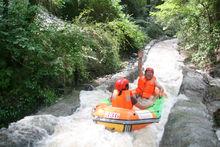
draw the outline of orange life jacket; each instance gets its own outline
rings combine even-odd
[[[132,109],[133,106],[131,100],[131,92],[128,90],[126,90],[122,91],[121,95],[117,95],[119,94],[119,91],[118,90],[114,90],[113,92],[112,99],[112,106],[114,107],[118,107],[128,109]]]
[[[143,77],[139,77],[138,84],[138,88],[136,89],[136,93],[140,94],[142,98],[150,98],[153,94],[154,96],[155,87],[156,77],[152,76],[154,77],[150,80],[148,80],[144,77],[146,76],[141,76]]]

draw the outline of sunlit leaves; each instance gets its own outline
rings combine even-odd
[[[80,8],[85,9],[89,9],[92,11],[89,14],[89,16],[93,19],[89,21],[91,21],[102,22],[108,22],[120,17],[122,13],[122,8],[120,4],[119,6],[119,0],[85,0],[80,0],[79,3]]]
[[[151,14],[156,17],[158,21],[162,23],[166,29],[173,28],[177,30],[177,35],[185,49],[189,51],[192,56],[192,60],[202,66],[207,65],[207,63],[215,62],[216,50],[219,44],[217,40],[219,40],[220,38],[217,34],[219,33],[220,29],[216,29],[216,24],[219,24],[219,20],[215,20],[217,13],[215,8],[216,0],[190,0],[186,1],[176,0],[166,0],[165,3],[157,7],[159,11]]]
[[[126,52],[134,52],[144,47],[144,43],[148,41],[146,40],[150,40],[149,39],[143,32],[142,33],[139,27],[127,18],[123,18],[123,19],[114,20],[114,21],[108,23],[108,27],[111,31],[112,30],[113,35],[117,36],[118,40],[119,39],[120,44],[122,48],[121,52],[125,53]]]
[[[133,23],[122,11],[122,7],[119,3],[119,0],[103,0],[79,1],[85,4],[80,6],[82,12],[74,21],[68,22],[57,18],[49,13],[59,15],[60,12],[64,19],[69,18],[70,21],[78,12],[78,1],[70,0],[10,0],[8,6],[3,6],[3,1],[0,0],[0,93],[0,108],[1,106],[0,116],[1,120],[0,127],[2,126],[2,122],[6,124],[36,111],[41,106],[51,104],[56,101],[57,97],[64,93],[65,88],[70,88],[86,81],[94,77],[115,72],[121,67],[120,57],[119,52],[130,51],[134,52],[143,47],[146,38],[138,26]],[[67,11],[70,5],[70,9],[77,7],[76,11]],[[3,18],[3,12],[6,7],[8,11]],[[50,11],[46,12],[45,8]]]

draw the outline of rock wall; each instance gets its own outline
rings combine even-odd
[[[206,105],[204,104],[205,100],[209,94],[209,89],[210,85],[209,78],[202,74],[193,70],[187,68],[183,68],[183,75],[184,75],[182,84],[180,90],[180,94],[184,94],[189,99],[183,100],[179,100],[173,107],[169,116],[168,121],[165,127],[164,134],[160,143],[160,147],[183,147],[187,146],[210,147],[216,147],[220,145],[216,135],[213,128],[213,119],[212,114],[208,110]]]

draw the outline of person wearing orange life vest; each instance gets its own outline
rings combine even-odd
[[[159,94],[162,94],[164,91],[163,87],[158,83],[155,76],[154,77],[154,72],[153,68],[150,67],[146,68],[145,72],[143,75],[142,68],[142,63],[143,51],[139,51],[138,54],[138,72],[139,74],[138,85],[136,89],[136,94],[142,98],[142,101],[144,101],[144,103],[151,106],[154,102],[156,98],[155,94],[154,96],[156,86],[159,90]]]
[[[137,108],[141,109],[145,109],[150,106],[146,105],[142,105],[136,100],[135,95],[135,93],[134,95],[130,89],[129,91],[129,82],[126,78],[122,78],[122,79],[117,80],[115,84],[115,88],[113,92],[112,97],[110,98],[113,107],[117,107],[127,109],[132,109],[134,104]]]

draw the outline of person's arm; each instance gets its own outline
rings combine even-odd
[[[136,107],[143,110],[148,108],[150,106],[154,104],[152,103],[154,102],[150,101],[145,105],[143,105],[138,102],[135,104]]]
[[[159,88],[162,93],[164,90],[162,86],[156,81],[155,82],[155,86]]]
[[[142,62],[143,52],[141,49],[138,53],[138,73],[139,77],[143,76],[142,67]]]
[[[143,110],[147,108],[153,104],[153,101],[150,101],[145,105],[140,104],[135,97],[132,96],[131,98],[132,104],[138,108]]]
[[[112,102],[112,97],[113,96],[109,97],[109,101]]]
[[[142,77],[139,77],[137,86],[136,91],[136,95],[140,96],[141,95],[143,91],[143,86],[144,88],[143,84],[144,85],[142,78],[141,80]]]
[[[113,90],[111,97],[109,97],[110,102],[112,102],[113,97],[114,97],[119,94],[118,93],[116,90]]]
[[[155,85],[158,89],[159,87],[160,93],[160,94],[164,93],[164,90],[162,86],[156,81],[155,80]]]

